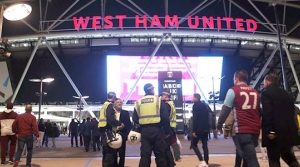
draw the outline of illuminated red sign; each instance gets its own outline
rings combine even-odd
[[[244,31],[250,31],[252,32],[257,30],[257,22],[252,19],[237,18],[227,17],[217,17],[209,16],[211,17],[203,16],[202,17],[196,16],[188,16],[187,19],[188,27],[192,29],[215,29],[219,30],[222,29]],[[142,16],[136,15],[134,19],[134,23],[136,28],[180,28],[179,21],[180,20],[176,14],[171,17],[167,15],[163,18],[162,18],[155,14],[152,18],[149,18],[145,15]],[[74,29],[98,29],[102,28],[101,24],[102,16],[91,16],[93,17],[88,16],[84,17],[80,16],[81,17],[73,17]],[[104,23],[103,28],[110,29],[115,27],[122,28],[127,28],[124,26],[124,22],[130,19],[125,15],[116,15],[114,16],[108,15],[103,18]],[[147,19],[151,19],[150,23]],[[113,20],[117,20],[117,22],[113,22]]]

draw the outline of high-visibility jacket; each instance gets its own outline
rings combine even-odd
[[[136,111],[139,118],[139,123],[140,125],[153,124],[160,123],[161,120],[160,115],[160,109],[161,101],[159,97],[152,95],[147,95],[136,101],[135,106]]]
[[[112,103],[108,101],[106,101],[103,105],[101,109],[100,108],[100,112],[99,116],[100,114],[99,120],[98,127],[101,128],[106,126],[107,124],[106,117],[106,113],[107,107]]]
[[[173,101],[168,101],[167,103],[169,104],[171,108],[170,117],[169,116],[170,120],[170,127],[175,128],[176,128],[176,110],[175,105]]]

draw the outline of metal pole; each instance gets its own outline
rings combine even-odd
[[[40,94],[39,105],[38,119],[38,123],[40,120],[41,108],[42,102],[43,90],[42,92],[43,88],[43,78],[41,78],[40,81],[40,92],[39,96]]]
[[[81,102],[82,97],[80,95],[79,108],[79,122],[81,118],[82,104],[82,100]]]
[[[78,96],[82,96],[82,95],[76,86],[67,72],[62,64],[58,58],[56,54],[50,45],[47,40],[43,40],[45,41],[48,48],[54,58],[64,74],[77,94]],[[85,105],[87,106],[88,105],[86,101],[84,101],[86,100],[82,98],[81,100],[84,104]]]
[[[77,1],[73,2],[73,4],[68,7],[56,20],[57,21],[55,21],[48,27],[46,31],[53,29],[52,28],[58,21],[59,20],[70,10],[79,2],[79,0],[75,0]]]
[[[300,86],[298,77],[294,67],[294,65],[291,58],[290,54],[285,41],[284,40],[283,45],[284,46],[287,56],[287,57],[289,61],[290,66],[292,70],[295,81],[298,89],[300,92]]]
[[[235,2],[233,0],[229,0],[230,2],[240,9],[251,17],[255,19],[257,21],[261,23],[263,23],[261,20],[256,17],[246,10],[239,5]],[[261,24],[272,32],[277,32],[275,31],[271,28],[265,24]]]
[[[2,34],[3,22],[3,16],[4,8],[1,4],[0,13],[0,40],[2,38]]]
[[[40,16],[39,25],[39,29],[41,32],[42,28],[42,21],[41,23],[42,19],[42,5],[41,7],[42,3],[41,0],[39,0],[39,12]]]
[[[22,83],[29,68],[33,59],[42,39],[40,37],[39,40],[38,40],[36,45],[33,51],[32,52],[32,53],[24,70],[20,80],[12,97],[12,98],[11,102],[14,103],[16,96],[17,95]]]
[[[257,79],[253,82],[252,87],[254,88],[258,82],[265,71],[269,64],[273,58],[278,49],[278,45],[273,51],[269,57],[267,61],[262,69],[256,78]]]
[[[216,110],[215,101],[215,97],[214,84],[214,77],[212,77],[213,93],[212,91],[213,95],[213,103],[214,111],[213,109],[214,113]]]
[[[65,20],[70,18],[85,8],[97,0],[91,0],[91,1],[87,3],[77,10],[66,17],[63,19]],[[47,29],[50,30],[51,30],[55,28],[64,22],[65,21],[60,21],[55,25],[53,25],[51,29]]]
[[[200,92],[206,103],[208,103],[208,101],[205,96],[195,77],[194,76],[194,75],[188,66],[186,62],[183,57],[183,56],[178,47],[174,41],[172,37],[173,36],[169,36],[170,40],[179,56],[182,60],[187,69],[187,70],[189,74],[192,78]]]
[[[275,3],[272,4],[274,8],[274,13],[277,26],[277,28],[278,42],[280,53],[280,58],[282,70],[283,79],[284,89],[287,90],[288,90],[287,80],[286,77],[285,70],[285,66],[283,58],[282,44],[281,37],[281,33],[280,29],[278,16],[277,12],[276,5]]]
[[[131,89],[129,93],[126,97],[124,101],[124,105],[125,104],[127,103],[137,84],[141,78],[143,74],[146,70],[148,66],[154,57],[160,47],[163,42],[163,41],[166,37],[164,34],[160,41],[157,45],[152,54],[151,55],[151,56],[149,60],[142,71],[138,78]]]
[[[179,23],[180,25],[183,21],[184,23],[184,20],[186,20],[186,18],[200,7],[208,1],[206,0],[205,0],[202,2],[187,14],[181,19],[180,18]]]
[[[273,27],[274,32],[276,32],[276,29],[265,16],[256,6],[251,0],[248,0],[248,1],[255,9],[264,19],[270,26],[272,29]]]
[[[133,2],[132,0],[128,0],[129,2],[139,10],[148,17],[150,18],[151,16],[147,13],[140,7]]]
[[[47,1],[46,4],[44,15],[43,21],[47,20],[46,19],[48,9],[48,5],[49,1]],[[42,22],[42,30],[44,30],[44,26],[45,22]]]

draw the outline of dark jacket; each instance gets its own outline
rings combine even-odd
[[[262,143],[263,147],[270,146],[270,141],[268,135],[271,131],[275,132],[276,138],[274,139],[279,147],[287,147],[295,145],[299,145],[300,140],[298,136],[298,132],[296,124],[294,120],[295,114],[294,108],[294,104],[292,96],[278,86],[278,85],[272,84],[266,88],[266,90],[261,93],[262,113]]]
[[[166,105],[163,101],[161,101],[160,112],[161,122],[158,124],[141,125],[141,128],[145,127],[154,126],[159,127],[163,127],[164,132],[165,134],[169,134],[170,130],[170,122],[169,115],[167,110]],[[139,117],[138,117],[136,109],[134,109],[133,115],[132,119],[133,119],[134,124],[139,124]],[[147,95],[148,94],[144,95],[147,96]]]
[[[51,127],[51,133],[49,137],[55,138],[59,137],[60,133],[60,132],[57,126],[55,125]]]
[[[131,130],[132,126],[130,119],[129,112],[125,110],[121,110],[120,117],[120,122],[121,122],[126,126],[121,130],[120,130],[123,141],[127,141],[127,139],[128,135]]]
[[[47,122],[46,121],[45,126],[46,130],[45,128],[45,134],[48,136],[52,135],[51,134],[51,132],[52,124]]]
[[[45,132],[45,124],[43,123],[39,123],[38,126],[38,130],[42,132]]]
[[[100,131],[98,127],[98,123],[100,122],[96,121],[92,121],[91,124],[92,135],[95,136],[100,136]]]
[[[73,133],[77,133],[78,131],[78,123],[74,121],[72,121],[69,126],[70,132]]]
[[[100,131],[105,131],[105,129],[112,130],[112,127],[116,127],[121,125],[121,122],[117,120],[116,121],[115,115],[115,111],[113,107],[113,103],[112,103],[108,105],[106,111],[106,115],[107,123],[106,127],[102,128],[100,128]]]
[[[209,132],[210,128],[209,121],[209,111],[207,107],[203,102],[199,101],[197,101],[193,106],[193,133]]]
[[[86,121],[88,122],[84,123],[83,128],[81,132],[83,136],[91,136],[92,128],[92,126],[91,121]]]

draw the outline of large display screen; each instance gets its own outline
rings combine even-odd
[[[157,84],[158,86],[158,71],[182,71],[182,88],[184,101],[191,101],[194,93],[200,93],[193,79],[189,74],[187,69],[185,65],[179,56],[155,56],[150,63],[146,70],[137,84],[135,88],[134,85],[150,58],[150,56],[133,56],[107,55],[107,92],[112,91],[116,92],[117,96],[124,100],[129,93],[131,89],[135,89],[129,99],[130,100],[136,100],[142,97],[144,94],[143,86],[147,83],[152,83],[155,87],[155,94],[158,95],[159,94]],[[203,93],[208,101],[210,96],[209,94],[213,89],[213,85],[215,92],[220,91],[220,81],[222,70],[223,61],[223,57],[218,56],[214,57],[211,56],[207,57],[200,56],[202,57],[184,57],[184,59],[190,69],[194,75]],[[213,79],[214,77],[214,85],[213,83]]]

